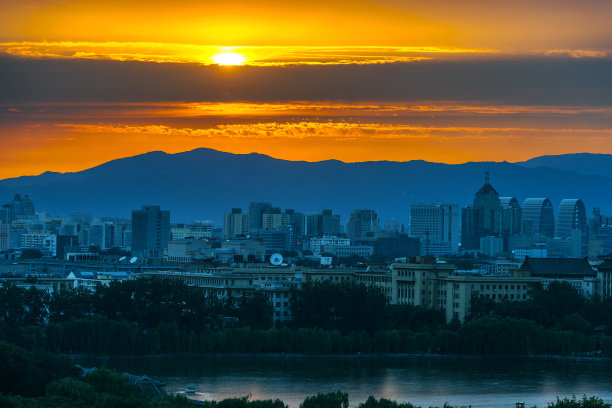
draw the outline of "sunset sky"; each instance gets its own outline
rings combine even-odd
[[[158,150],[172,153],[204,147],[237,153],[259,152],[283,159],[312,161],[330,159],[349,161],[421,159],[449,163],[472,161],[521,161],[540,155],[579,152],[612,153],[612,0],[518,0],[512,1],[458,0],[336,0],[183,1],[77,0],[0,0],[0,179],[52,171],[77,171],[117,158]]]

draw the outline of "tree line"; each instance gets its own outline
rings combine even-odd
[[[581,295],[568,282],[552,281],[545,290],[539,285],[533,288],[529,299],[519,302],[511,302],[507,300],[497,302],[475,294],[471,300],[471,319],[487,316],[507,317],[534,321],[538,325],[559,330],[569,330],[589,334],[593,333],[594,328],[600,327],[608,334],[612,334],[612,296],[604,299],[597,295],[587,298]]]
[[[0,286],[0,338],[28,348],[68,353],[116,354],[193,353],[410,353],[513,355],[567,355],[612,356],[612,336],[593,336],[594,325],[608,322],[612,313],[612,300],[583,299],[569,284],[552,282],[547,289],[536,288],[530,301],[496,303],[476,295],[472,300],[472,315],[462,323],[454,321],[447,324],[442,311],[408,305],[390,305],[379,288],[351,283],[333,284],[329,282],[305,283],[300,291],[294,290],[290,301],[294,319],[285,326],[272,328],[272,308],[264,294],[242,296],[238,302],[206,297],[201,289],[166,277],[114,282],[95,291],[69,290],[49,294],[42,290],[9,285]],[[238,322],[227,325],[227,316]]]

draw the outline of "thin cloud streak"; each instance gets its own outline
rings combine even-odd
[[[508,134],[518,137],[534,137],[550,135],[588,135],[598,137],[608,137],[612,133],[612,129],[551,129],[543,128],[497,127],[484,128],[480,127],[430,127],[406,125],[396,125],[375,123],[317,122],[281,123],[275,122],[266,123],[220,125],[207,129],[177,128],[163,125],[153,125],[137,126],[118,124],[76,124],[64,123],[55,125],[71,132],[84,133],[98,133],[137,134],[148,133],[162,135],[176,135],[192,137],[264,138],[275,137],[301,139],[313,137],[318,138],[343,138],[366,137],[371,139],[384,138],[401,138],[422,137],[445,138],[447,133],[457,137],[479,139],[497,137],[508,138]]]
[[[25,113],[31,115],[63,116],[77,117],[84,115],[89,118],[98,116],[102,118],[112,116],[120,117],[143,118],[158,117],[156,118],[224,117],[293,116],[291,115],[348,117],[357,116],[407,117],[429,113],[449,115],[471,116],[476,115],[482,116],[535,115],[572,116],[589,114],[604,117],[612,116],[612,107],[572,106],[541,106],[460,104],[450,101],[440,101],[435,104],[423,102],[419,103],[379,103],[366,101],[350,103],[343,101],[316,102],[302,101],[292,101],[273,103],[227,102],[203,102],[189,103],[181,102],[121,103],[42,103],[0,104],[0,115],[10,113]]]
[[[81,59],[167,63],[183,63],[207,65],[216,65],[212,57],[223,52],[234,52],[243,55],[246,59],[244,65],[257,66],[319,65],[376,64],[406,62],[438,58],[450,58],[465,57],[471,54],[495,54],[497,50],[465,48],[435,47],[346,46],[326,46],[236,46],[230,47],[189,44],[183,44],[144,42],[97,42],[61,41],[57,42],[0,42],[0,53],[16,57],[43,59]]]

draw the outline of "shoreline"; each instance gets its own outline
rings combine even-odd
[[[127,355],[117,354],[73,354],[59,353],[64,357],[75,360],[149,360],[186,359],[219,360],[224,359],[239,360],[243,359],[254,360],[335,360],[358,361],[413,360],[464,361],[499,361],[544,362],[556,361],[561,362],[612,364],[612,358],[606,357],[578,356],[548,355],[524,355],[520,356],[512,355],[447,355],[428,353],[420,354],[305,354],[293,353],[289,354],[279,353],[172,353]]]

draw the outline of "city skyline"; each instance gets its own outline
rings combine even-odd
[[[476,161],[522,161],[539,155],[583,152],[612,153],[612,129],[611,30],[607,22],[612,6],[601,0],[581,2],[514,2],[510,4],[476,1],[401,2],[390,0],[348,2],[236,2],[224,4],[188,0],[177,3],[128,1],[34,0],[27,3],[4,1],[0,24],[0,130],[2,178],[56,171],[63,172],[85,169],[110,160],[158,150],[174,153],[204,146],[234,153],[256,152],[284,159],[312,161],[335,159],[350,162],[373,160],[425,160],[449,163]]]

